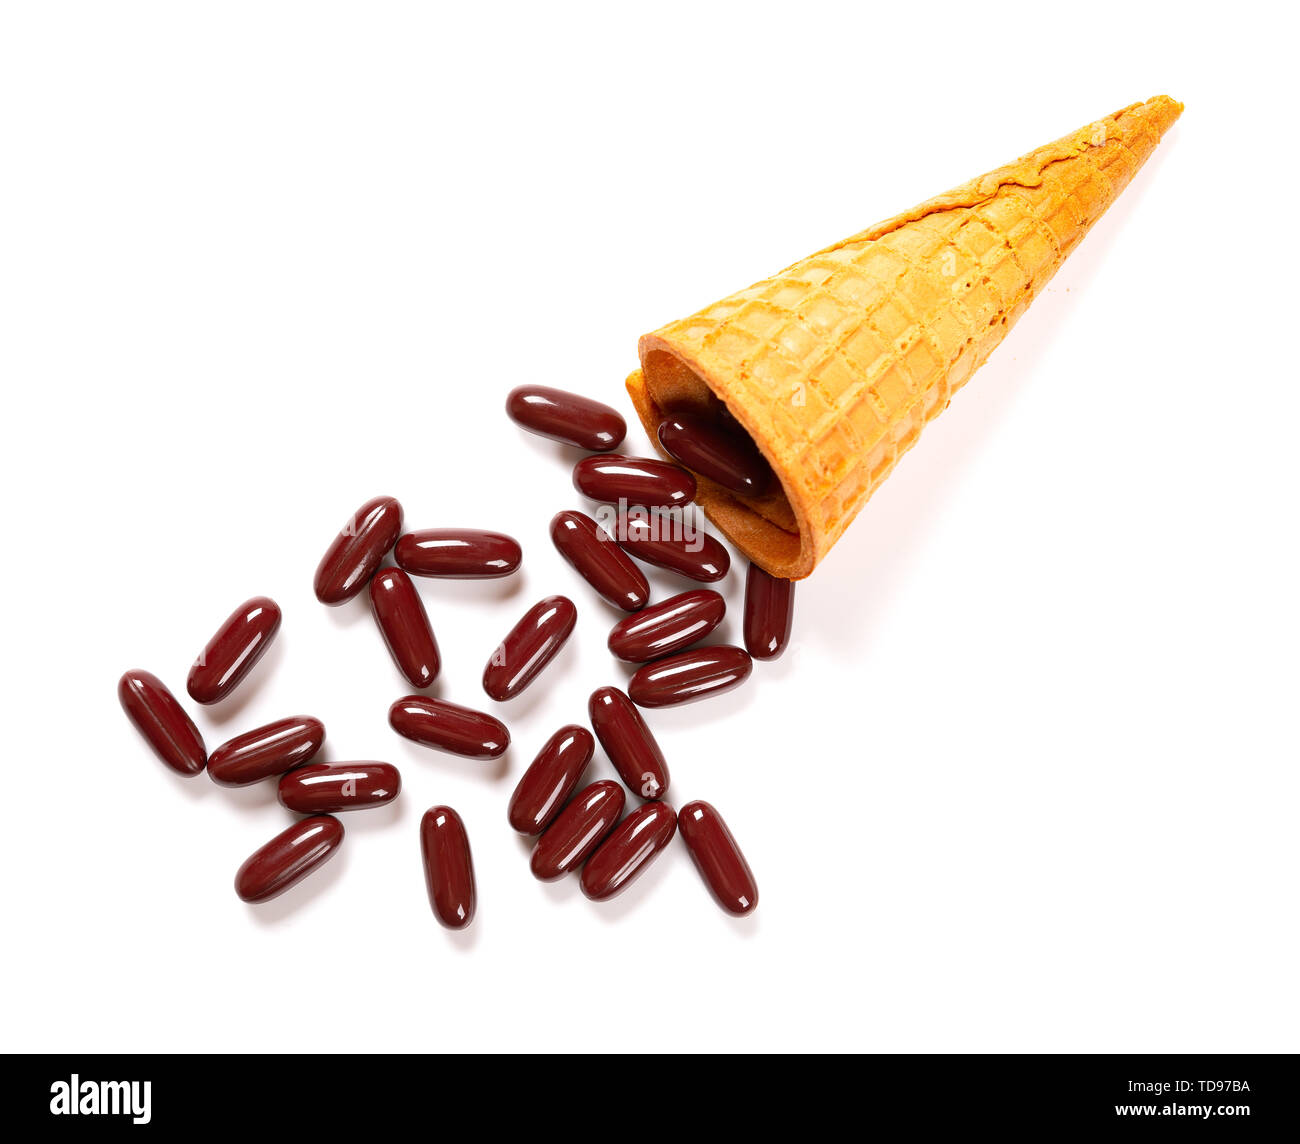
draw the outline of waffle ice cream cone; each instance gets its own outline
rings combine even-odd
[[[798,580],[812,572],[922,430],[997,346],[1080,240],[1122,191],[1181,112],[1182,104],[1162,95],[1116,113],[798,262],[778,274],[640,339],[641,369],[629,376],[627,388],[652,440],[664,412],[718,414],[723,405],[756,442],[779,478],[761,498],[742,498],[701,477],[697,500],[708,516],[749,558],[775,576]]]

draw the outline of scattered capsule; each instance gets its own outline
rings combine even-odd
[[[601,452],[618,448],[626,434],[626,423],[617,411],[606,405],[570,392],[543,386],[524,385],[513,389],[507,397],[506,410],[511,419],[528,431],[578,448]]]
[[[623,661],[641,663],[657,659],[690,646],[709,635],[721,622],[725,615],[725,602],[722,596],[710,589],[695,589],[677,595],[621,620],[612,628],[608,638],[608,650]]]
[[[555,547],[570,565],[608,602],[626,611],[635,612],[649,601],[650,590],[646,577],[608,533],[586,514],[575,511],[563,511],[551,520],[550,533]]]
[[[191,668],[187,680],[187,691],[196,702],[206,705],[214,704],[229,696],[269,648],[281,625],[281,610],[274,600],[259,595],[243,603],[227,619],[208,642]]]
[[[752,672],[752,659],[744,649],[723,645],[687,650],[647,664],[635,672],[628,683],[628,693],[635,703],[643,707],[663,707],[696,701],[729,691],[743,682]]]
[[[483,673],[483,688],[492,699],[501,702],[514,698],[525,690],[560,651],[572,632],[576,621],[576,608],[567,597],[557,595],[544,598],[526,612],[493,653]]]
[[[118,683],[118,698],[129,719],[163,762],[174,771],[186,777],[191,777],[203,771],[208,760],[205,745],[197,726],[158,677],[148,671],[133,669],[123,674]]]
[[[643,805],[629,814],[599,846],[588,860],[582,871],[581,888],[584,895],[591,900],[601,902],[618,896],[640,877],[671,840],[676,830],[676,815],[672,807],[662,802],[651,802]]]

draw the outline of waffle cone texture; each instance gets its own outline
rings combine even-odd
[[[780,485],[760,498],[741,498],[700,477],[697,501],[711,520],[747,557],[778,578],[801,579],[812,572],[904,453],[1001,341],[1069,254],[1126,186],[1182,111],[1180,102],[1160,96],[1134,104],[798,262],[778,274],[639,339],[640,368],[627,380],[627,388],[652,441],[665,412],[717,414],[721,404],[742,425],[771,464]]]

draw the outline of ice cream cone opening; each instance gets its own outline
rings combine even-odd
[[[1001,341],[1086,233],[1128,184],[1183,109],[1179,102],[1161,96],[1128,106],[820,251],[751,286],[643,337],[639,344],[640,368],[626,386],[651,441],[665,453],[657,434],[665,416],[704,419],[709,428],[742,429],[775,474],[762,495],[740,494],[697,473],[697,503],[714,525],[754,563],[778,579],[801,580],[823,559],[929,421],[940,414]]]
[[[697,503],[712,523],[750,559],[776,577],[798,580],[808,575],[816,561],[812,543],[787,488],[789,477],[754,435],[742,407],[729,406],[721,392],[711,386],[702,374],[650,334],[641,343],[642,368],[628,377],[627,388],[641,421],[649,429],[670,414],[686,414],[719,421],[729,412],[729,431],[742,430],[770,465],[775,478],[761,497],[742,497],[697,473]]]

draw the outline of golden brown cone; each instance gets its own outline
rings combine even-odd
[[[1179,102],[1161,95],[1116,113],[802,260],[776,275],[640,339],[641,367],[626,385],[652,441],[664,412],[716,412],[720,401],[751,435],[779,477],[780,488],[758,499],[739,498],[701,477],[697,501],[709,517],[748,557],[773,575],[797,580],[810,574],[918,435],[997,345],[1072,250],[1132,178],[1183,109]]]

